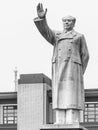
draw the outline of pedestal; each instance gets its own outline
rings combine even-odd
[[[51,124],[46,124],[48,125],[43,125],[43,127],[39,130],[88,130],[82,126],[78,124],[70,125],[72,124],[68,125],[64,125],[54,124],[49,125]]]

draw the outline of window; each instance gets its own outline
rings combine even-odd
[[[3,123],[6,124],[16,124],[17,122],[17,106],[15,105],[11,105],[7,106],[3,106]]]
[[[98,122],[98,103],[86,103],[85,105],[84,118],[84,122]]]

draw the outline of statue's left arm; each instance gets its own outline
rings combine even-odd
[[[89,54],[86,42],[84,35],[82,35],[81,38],[81,61],[82,63],[83,75],[85,71],[89,60]]]

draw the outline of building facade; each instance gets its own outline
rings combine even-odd
[[[16,92],[1,92],[0,95],[0,130],[39,130],[43,125],[44,124],[53,124],[55,121],[55,113],[52,109],[52,94],[51,81],[48,77],[43,74],[22,74],[21,76],[20,74],[20,79],[18,81],[18,91]],[[85,92],[85,111],[81,113],[83,116],[83,118],[81,124],[82,125],[90,130],[98,130],[98,89],[86,89]]]
[[[1,93],[0,94],[0,130],[4,130],[2,129],[7,130],[16,130],[17,128],[17,92],[3,92]]]

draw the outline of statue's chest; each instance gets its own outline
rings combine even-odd
[[[74,41],[73,39],[60,39],[59,41],[58,39],[57,46],[58,48],[62,48],[63,49],[69,47],[71,47]]]

